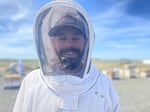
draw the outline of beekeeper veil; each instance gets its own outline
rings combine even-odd
[[[38,13],[36,17],[35,22],[34,33],[37,51],[39,57],[41,69],[42,69],[42,73],[46,76],[54,76],[65,75],[78,76],[82,78],[84,78],[88,72],[90,67],[90,62],[92,46],[93,46],[94,36],[93,29],[91,25],[90,21],[84,9],[77,3],[73,1],[67,0],[58,0],[50,3],[44,6]],[[61,45],[65,45],[64,40],[65,42],[66,37],[65,36],[61,36],[61,33],[57,33],[59,32],[63,29],[67,28],[74,29],[78,35],[74,36],[72,40],[76,41],[76,38],[82,38],[83,42],[82,44],[83,48],[81,49],[77,48],[73,46],[69,48],[65,47],[64,48],[59,45],[59,42]],[[69,58],[65,55],[76,55],[72,58]]]

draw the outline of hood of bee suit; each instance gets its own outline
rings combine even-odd
[[[73,1],[69,0],[55,0],[57,1],[53,1],[48,4],[47,4],[40,9],[35,19],[34,30],[34,34],[37,51],[39,59],[40,65],[43,75],[50,75],[54,76],[59,75],[70,75],[75,76],[79,73],[80,74],[82,74],[82,78],[86,77],[87,72],[88,73],[90,66],[91,56],[94,40],[94,34],[92,26],[89,18],[88,15],[84,9],[77,3]],[[65,26],[69,25],[81,31],[84,35],[86,39],[85,49],[84,50],[82,58],[80,63],[82,63],[82,70],[79,71],[81,72],[72,72],[74,73],[63,71],[64,70],[59,70],[58,66],[57,66],[60,60],[60,59],[54,49],[52,40],[53,36],[57,30],[62,28],[62,24]]]
[[[74,1],[68,0],[57,0],[51,2],[43,7],[41,9],[37,14],[36,18],[35,19],[34,34],[36,46],[40,64],[41,70],[41,77],[43,80],[44,84],[46,84],[48,88],[61,97],[62,104],[62,108],[63,108],[63,104],[67,101],[69,101],[65,99],[68,99],[68,95],[72,98],[69,99],[75,100],[76,103],[75,103],[73,108],[76,108],[79,94],[80,94],[90,89],[95,83],[97,79],[99,72],[95,72],[95,68],[93,71],[93,65],[91,65],[91,56],[94,40],[94,31],[87,13],[86,12],[79,4]],[[79,65],[82,65],[81,69],[77,72],[69,72],[66,70],[60,69],[59,66],[58,66],[61,60],[58,56],[54,47],[54,43],[53,41],[58,30],[65,27],[68,26],[75,28],[82,34],[84,35],[84,39],[86,39],[84,46],[83,55],[79,58],[81,58]],[[70,107],[68,106],[68,108],[72,108]],[[82,75],[81,77],[79,76]]]

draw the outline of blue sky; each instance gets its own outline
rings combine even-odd
[[[86,9],[92,21],[96,36],[94,48],[92,56],[93,58],[106,59],[150,59],[150,0],[75,0],[78,2]],[[14,58],[18,59],[29,58],[37,58],[33,36],[33,24],[35,16],[37,12],[42,6],[51,0],[0,0],[0,43],[1,41],[0,48],[0,58]]]

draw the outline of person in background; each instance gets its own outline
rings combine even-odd
[[[87,13],[79,4],[74,1],[68,0],[56,0],[47,4],[41,8],[37,14],[35,21],[34,34],[36,46],[40,64],[40,68],[33,71],[26,76],[23,81],[20,89],[18,93],[16,101],[14,107],[13,112],[121,112],[119,98],[110,79],[95,67],[91,62],[91,58],[92,50],[94,43],[94,33],[92,25]]]
[[[20,76],[24,76],[25,74],[24,68],[24,64],[22,60],[20,59],[18,62],[18,72]]]

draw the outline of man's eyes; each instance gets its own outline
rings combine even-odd
[[[68,40],[79,41],[84,37],[78,36],[69,37],[63,36],[58,36],[58,38],[57,36],[58,40],[63,41]]]
[[[76,40],[81,40],[81,37],[73,37],[73,40],[78,41]]]
[[[61,36],[60,37],[59,35],[58,40],[66,40],[68,38]]]

